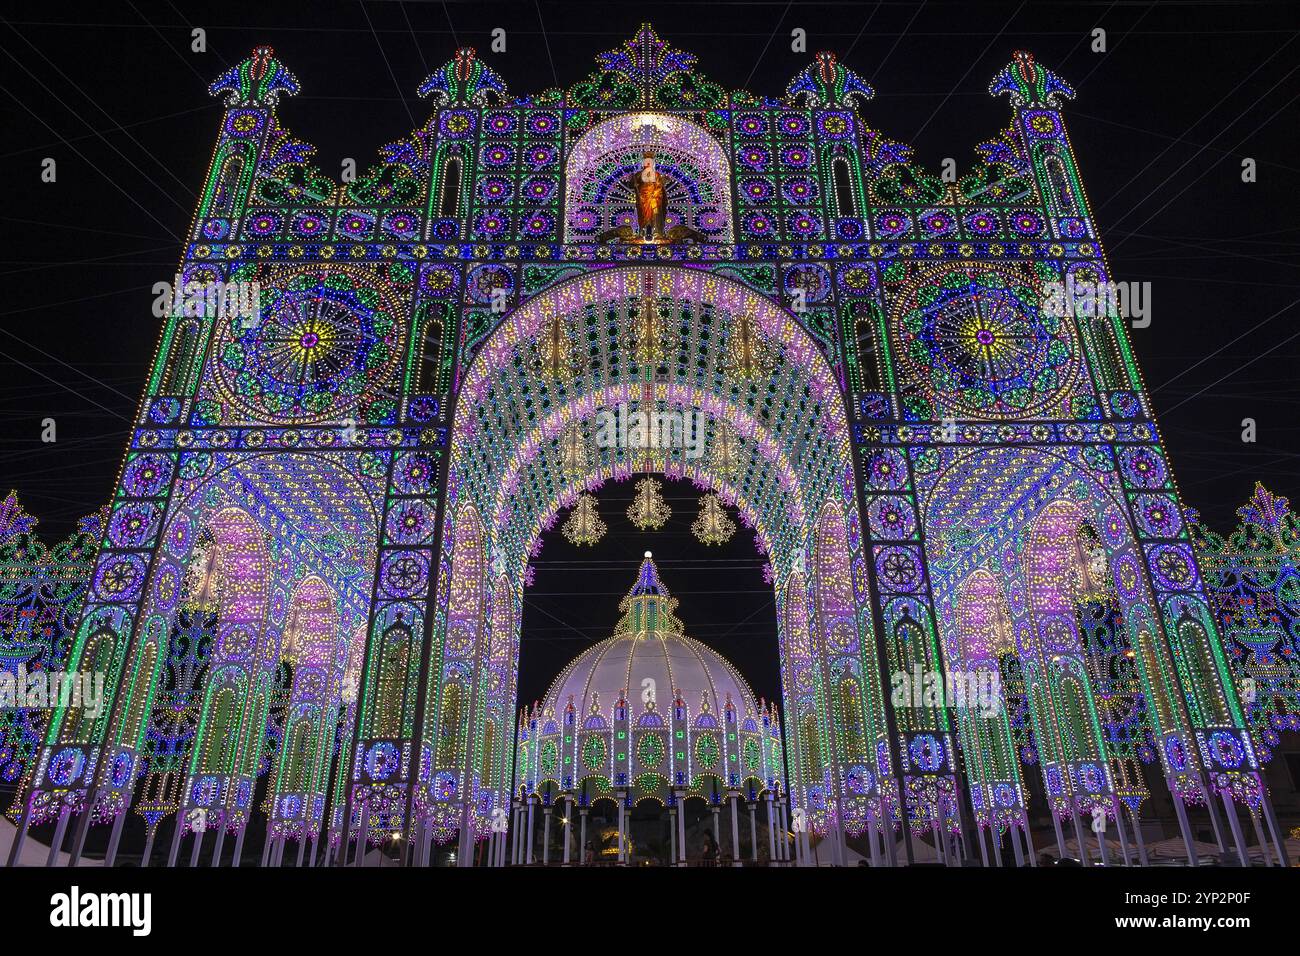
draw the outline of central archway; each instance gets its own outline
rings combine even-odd
[[[737,282],[688,267],[622,266],[563,282],[518,307],[488,336],[466,372],[453,422],[440,580],[416,805],[436,840],[483,838],[509,799],[510,753],[500,753],[512,739],[521,601],[531,554],[562,511],[606,482],[643,473],[690,479],[737,508],[767,560],[777,606],[791,804],[815,833],[857,835],[871,826],[892,826],[895,815],[886,731],[855,493],[846,409],[832,367],[806,330],[776,303]],[[685,424],[679,440],[648,444],[598,439],[600,414],[643,414]]]

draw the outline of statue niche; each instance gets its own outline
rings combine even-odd
[[[679,116],[647,113],[616,116],[595,125],[575,143],[566,164],[566,242],[658,244],[685,242],[732,242],[729,162],[719,142],[703,128]]]

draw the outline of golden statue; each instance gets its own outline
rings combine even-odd
[[[634,176],[634,187],[636,198],[638,229],[639,237],[648,240],[661,240],[665,238],[664,231],[666,212],[666,192],[662,177],[656,170],[653,151],[646,150],[643,155],[642,167]]]

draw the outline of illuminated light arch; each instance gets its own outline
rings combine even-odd
[[[665,185],[669,217],[667,228],[680,224],[697,231],[711,242],[731,242],[733,236],[730,163],[720,143],[708,131],[685,117],[665,113],[643,112],[613,116],[594,125],[572,147],[566,165],[566,201],[565,242],[590,241],[605,232],[623,225],[637,226],[632,212],[635,195],[628,182],[641,167],[644,150],[651,150]]]
[[[187,773],[179,797],[182,815],[194,807],[217,813],[230,829],[241,830],[251,815],[253,786],[263,768],[264,739],[269,730],[269,711],[286,614],[291,606],[291,581],[310,575],[321,577],[333,596],[336,630],[355,627],[367,616],[378,535],[376,495],[356,469],[357,458],[338,459],[304,452],[280,452],[215,458],[204,471],[198,469],[181,481],[160,534],[163,545],[150,580],[136,655],[142,666],[150,661],[155,675],[167,656],[147,649],[167,642],[196,543],[207,528],[218,545],[236,531],[247,543],[236,564],[237,572],[261,581],[255,639],[236,655],[223,650],[223,632],[251,612],[221,605],[217,611],[212,653],[200,686],[198,724],[186,761]],[[240,686],[240,726],[232,738],[238,744],[238,765],[231,774],[203,772],[199,763],[207,749],[209,707],[225,681]],[[159,679],[141,672],[138,683]],[[122,738],[122,746],[140,746],[140,742]]]
[[[293,679],[285,724],[284,742],[268,801],[275,827],[281,836],[316,839],[323,817],[330,761],[341,700],[344,671],[350,650],[342,633],[336,595],[320,577],[311,574],[298,584],[292,596],[281,657],[293,663]]]
[[[199,777],[188,796],[201,805],[210,793],[209,803],[230,794],[213,792],[215,788],[225,789],[233,778],[253,775],[255,768],[249,758],[248,737],[259,715],[255,714],[259,672],[258,658],[265,635],[271,586],[271,567],[264,533],[255,520],[243,509],[228,507],[216,512],[208,523],[215,542],[221,589],[212,657],[190,771],[191,778]],[[219,753],[214,753],[213,746],[221,746]]]
[[[685,478],[706,483],[733,503],[760,534],[766,553],[772,553],[775,537],[771,517],[759,512],[742,490],[712,467],[711,442],[702,457],[694,460],[682,455],[669,456],[661,449],[625,456],[619,461],[610,456],[587,475],[570,481],[558,497],[553,508],[539,517],[530,537],[535,537],[559,510],[570,507],[581,490],[590,490],[605,480],[623,480],[644,469],[647,457],[656,469],[673,478]],[[807,523],[808,510],[794,465],[768,427],[738,403],[700,388],[684,385],[654,386],[652,411],[696,409],[713,424],[724,422],[776,471],[780,487],[788,492],[789,504],[785,511],[790,521],[801,527]],[[621,384],[590,392],[571,404],[557,408],[531,430],[508,461],[493,512],[497,529],[505,531],[512,515],[511,501],[523,481],[523,476],[546,444],[560,438],[574,424],[593,417],[599,410],[626,405],[630,411],[640,411],[646,406],[644,387],[633,384]]]
[[[876,753],[883,742],[886,746],[884,710],[872,703],[882,704],[878,672],[874,666],[862,667],[860,612],[855,598],[848,525],[843,505],[833,500],[824,503],[816,529],[813,556],[813,620],[816,631],[817,656],[829,665],[827,697],[833,735],[834,771],[841,785],[839,816],[848,835],[858,837],[871,821],[879,821],[883,811]],[[870,663],[874,663],[874,647],[870,648]]]
[[[510,581],[508,626],[517,631],[525,566],[543,531],[586,489],[647,471],[693,480],[703,487],[718,489],[756,531],[756,540],[769,556],[781,607],[797,602],[803,609],[795,651],[782,651],[788,711],[812,710],[819,738],[807,751],[821,761],[831,758],[834,715],[807,695],[825,695],[824,680],[809,671],[824,641],[811,638],[812,599],[808,579],[824,503],[855,495],[848,426],[837,377],[812,336],[776,303],[732,280],[684,267],[622,265],[568,280],[521,304],[487,335],[464,374],[452,425],[442,572],[456,579],[459,514],[470,505],[483,517],[481,552],[497,574]],[[681,449],[587,449],[590,459],[577,468],[563,456],[571,430],[602,409],[625,402],[629,409],[671,413],[696,408],[707,437],[701,458],[689,460]],[[454,771],[438,753],[442,730],[422,748],[433,766],[420,776],[435,785],[415,799],[442,839],[459,827],[471,761],[458,760]],[[444,710],[443,688],[468,690],[486,652],[486,626],[479,628],[478,647],[443,652],[426,694],[432,711]],[[843,514],[828,521],[823,539],[847,550],[838,565],[844,580],[836,584],[837,615],[866,606],[866,586],[849,575],[861,534],[850,534]],[[827,764],[815,773],[813,827],[823,833],[840,818],[838,777]],[[712,444],[723,423],[743,445],[736,473],[715,465]],[[729,338],[737,328],[756,336],[758,355],[750,364],[735,364]],[[856,675],[875,665],[873,641],[857,638],[839,657],[867,656],[852,669]],[[487,809],[503,800],[501,791],[477,794],[477,819],[467,828],[481,829]],[[878,685],[862,680],[854,697],[866,711]],[[452,634],[457,604],[447,594],[444,634]],[[476,693],[474,700],[456,703],[478,715],[488,694]],[[556,335],[565,335],[563,366],[555,362]],[[870,618],[859,615],[851,626],[869,634]],[[512,728],[504,719],[496,737],[505,746]],[[782,611],[782,648],[790,647],[786,612]],[[444,727],[447,717],[434,712],[429,727]],[[787,721],[792,742],[801,733]],[[794,802],[807,802],[802,784]],[[508,696],[513,696],[514,660]]]
[[[764,494],[797,492],[801,502],[821,501],[841,492],[851,471],[847,422],[834,373],[811,336],[774,302],[731,280],[680,267],[627,266],[573,279],[537,296],[507,316],[482,346],[465,378],[452,430],[452,484],[464,483],[484,514],[497,514],[504,495],[515,501],[510,528],[494,528],[495,543],[511,568],[519,565],[532,542],[544,506],[530,499],[555,497],[541,485],[508,484],[501,478],[503,462],[511,461],[539,419],[550,429],[562,429],[588,395],[608,387],[597,375],[629,384],[643,377],[633,351],[603,337],[590,346],[586,373],[569,382],[552,382],[530,368],[532,347],[551,318],[587,314],[589,310],[625,310],[649,297],[661,308],[688,308],[697,321],[704,313],[712,324],[739,315],[749,316],[778,360],[762,377],[776,389],[772,403],[751,388],[733,396],[725,343],[716,336],[701,341],[698,321],[686,339],[677,339],[675,328],[664,331],[669,347],[669,381],[654,383],[652,400],[665,406],[702,397],[718,416],[756,415],[762,405],[779,421],[816,421],[805,442],[800,428],[773,444],[771,458],[797,464],[799,471],[783,476],[767,467],[754,473],[753,484],[765,481]],[[792,527],[774,543],[773,564],[779,576],[787,572],[794,554],[809,547],[812,529]],[[519,455],[531,462],[528,476],[564,474],[554,449],[537,442]],[[635,462],[639,455],[618,456]]]
[[[996,692],[996,698],[989,701],[996,711],[991,715],[969,706],[958,712],[958,726],[965,740],[967,772],[970,778],[972,804],[978,825],[993,827],[995,847],[1000,847],[1002,829],[1013,826],[1028,828],[1023,782],[1006,707],[1007,683],[1001,661],[1015,652],[1011,617],[1001,584],[989,570],[982,568],[970,574],[960,586],[956,609],[958,668],[990,683],[976,686],[976,691]]]
[[[1153,607],[1151,585],[1135,544],[1136,535],[1122,503],[1100,478],[1053,450],[1003,448],[958,453],[934,479],[925,502],[927,542],[937,604],[955,609],[944,643],[949,656],[964,659],[971,640],[973,618],[963,621],[963,603],[1014,587],[1019,598],[1012,611],[1016,658],[1023,670],[1027,702],[1025,739],[1039,748],[1041,768],[1054,811],[1065,818],[1098,802],[1114,812],[1113,796],[1123,797],[1134,808],[1147,791],[1126,761],[1116,762],[1109,750],[1099,715],[1091,705],[1096,693],[1085,693],[1083,715],[1068,710],[1063,692],[1071,680],[1089,689],[1090,657],[1081,635],[1080,602],[1076,587],[1077,537],[1084,524],[1096,530],[1106,565],[1104,584],[1116,594],[1123,638],[1132,649],[1141,689],[1154,706],[1151,730],[1159,740],[1188,740],[1187,725],[1176,704],[1173,664]],[[1068,760],[1067,735],[1072,741],[1082,735],[1088,746],[1074,749],[1094,756]],[[1174,768],[1160,746],[1158,752],[1167,775],[1186,777],[1188,767]],[[1065,734],[1066,726],[1085,725]],[[1118,770],[1124,786],[1116,788]]]

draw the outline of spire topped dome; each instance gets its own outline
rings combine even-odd
[[[621,698],[627,702],[632,720],[646,713],[666,714],[677,699],[684,701],[692,716],[708,712],[721,719],[729,700],[741,717],[760,713],[753,691],[734,666],[713,650],[684,634],[682,622],[674,613],[678,605],[661,578],[650,552],[646,553],[631,586],[619,607],[622,614],[612,637],[588,649],[565,668],[547,695],[543,706],[561,714],[571,697],[579,714],[590,715],[597,699],[612,709]]]

